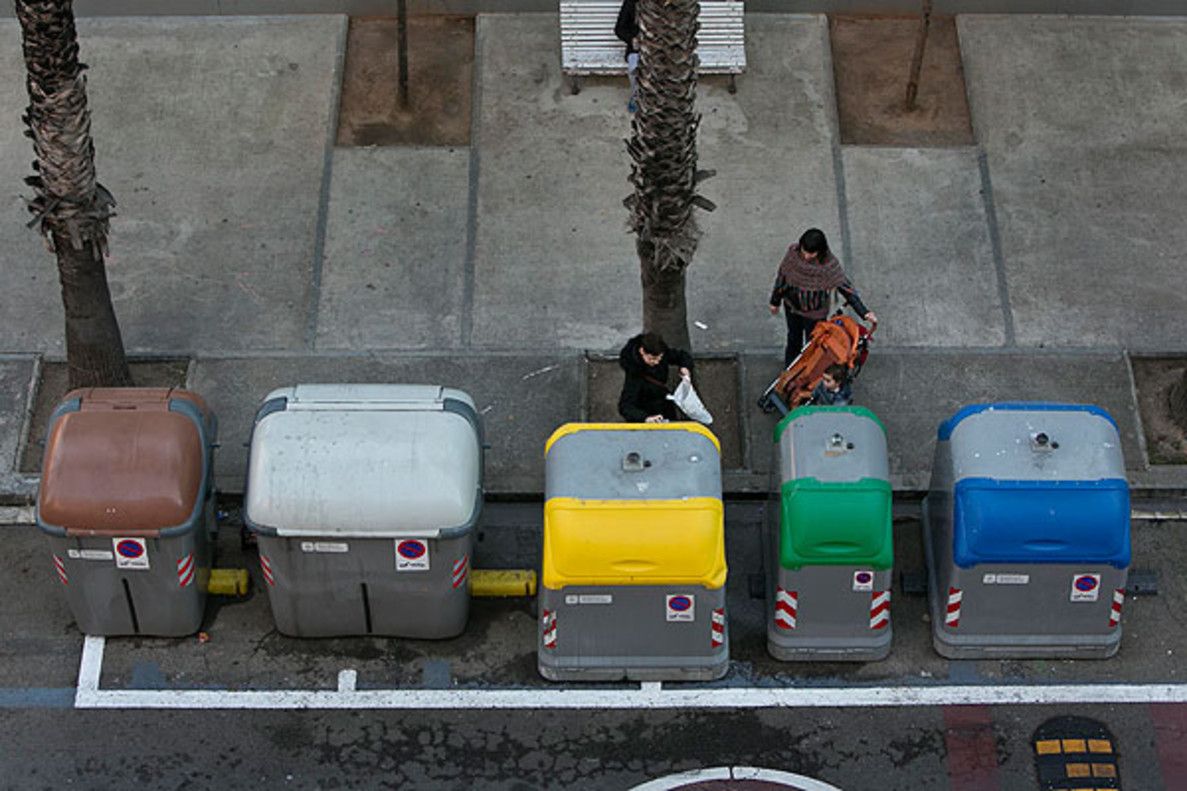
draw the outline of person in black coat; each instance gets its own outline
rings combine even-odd
[[[623,0],[619,11],[614,30],[615,34],[626,46],[626,58],[631,92],[628,104],[628,111],[634,113],[637,107],[636,103],[637,87],[636,74],[639,61],[639,57],[636,45],[636,39],[639,33],[639,28],[637,20],[636,0]]]
[[[667,398],[670,391],[667,385],[671,363],[678,366],[681,377],[690,377],[694,361],[688,352],[668,347],[661,336],[655,333],[644,333],[631,338],[620,351],[619,362],[625,373],[625,378],[618,406],[619,412],[627,422],[658,422],[681,419],[673,402]]]

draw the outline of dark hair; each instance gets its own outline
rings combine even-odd
[[[827,238],[823,232],[816,228],[810,228],[802,234],[799,240],[799,246],[801,251],[809,253],[814,253],[818,254],[818,260],[822,262],[828,258],[829,254],[829,250]]]
[[[648,332],[640,335],[640,345],[643,351],[652,355],[663,355],[668,349],[667,345],[660,334],[652,332]]]
[[[847,367],[841,364],[835,363],[828,366],[824,372],[840,385],[844,386],[848,379],[849,372]]]

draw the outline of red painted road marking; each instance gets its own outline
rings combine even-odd
[[[1153,722],[1158,755],[1164,785],[1167,791],[1181,791],[1187,788],[1187,753],[1184,749],[1184,745],[1187,741],[1187,704],[1150,704],[1151,718]]]
[[[992,721],[989,706],[945,706],[943,712],[949,783],[952,791],[1001,791],[996,739],[992,727]]]

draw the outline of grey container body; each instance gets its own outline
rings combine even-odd
[[[785,428],[777,443],[778,463],[773,467],[774,499],[769,503],[765,549],[767,576],[767,648],[772,657],[785,661],[877,661],[889,656],[893,638],[889,611],[893,570],[857,565],[808,565],[796,570],[782,567],[779,560],[781,505],[779,483],[810,477],[826,483],[854,482],[867,478],[887,480],[889,475],[887,441],[883,429],[868,417],[850,412],[821,410],[796,418]],[[869,582],[854,583],[858,573],[869,573]]]
[[[413,539],[422,543],[426,551],[412,568],[397,571],[398,544],[411,539],[315,537],[290,538],[262,535],[258,537],[261,566],[278,632],[295,637],[323,637],[371,635],[429,639],[451,638],[464,632],[470,605],[470,560],[472,553],[472,531],[455,538]]]
[[[1098,563],[985,563],[962,568],[954,561],[954,488],[964,478],[1031,481],[1092,481],[1110,478],[1125,480],[1126,474],[1116,427],[1101,415],[1080,411],[989,410],[968,416],[936,444],[930,491],[923,501],[923,535],[928,574],[928,597],[935,651],[953,659],[1006,658],[1109,658],[1118,651],[1122,635],[1120,612],[1129,569]],[[1099,575],[1096,599],[1073,601],[1072,584],[1076,576]],[[1031,438],[1040,431],[1064,445],[1059,454],[1035,450]]]
[[[213,552],[214,513],[212,496],[208,495],[198,518],[180,530],[165,537],[128,536],[143,542],[145,567],[117,568],[115,546],[123,537],[79,537],[47,536],[65,596],[80,631],[88,635],[181,637],[195,633],[201,627]]]
[[[725,621],[725,589],[709,590],[702,587],[674,585],[670,586],[569,586],[557,591],[541,587],[539,596],[538,669],[543,678],[555,681],[701,681],[722,678],[729,667],[728,630]],[[684,595],[693,599],[692,619],[680,621],[668,621],[668,596]]]

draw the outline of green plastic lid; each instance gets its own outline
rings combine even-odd
[[[778,443],[783,432],[793,421],[810,414],[817,413],[849,413],[865,417],[873,421],[885,434],[886,430],[884,425],[878,417],[866,407],[853,405],[841,406],[818,406],[806,405],[797,408],[788,413],[776,426],[774,434],[774,441]]]
[[[784,568],[793,569],[815,565],[859,565],[881,570],[893,567],[892,490],[888,481],[870,478],[841,483],[822,482],[814,478],[800,478],[783,483],[781,491],[780,563]]]

